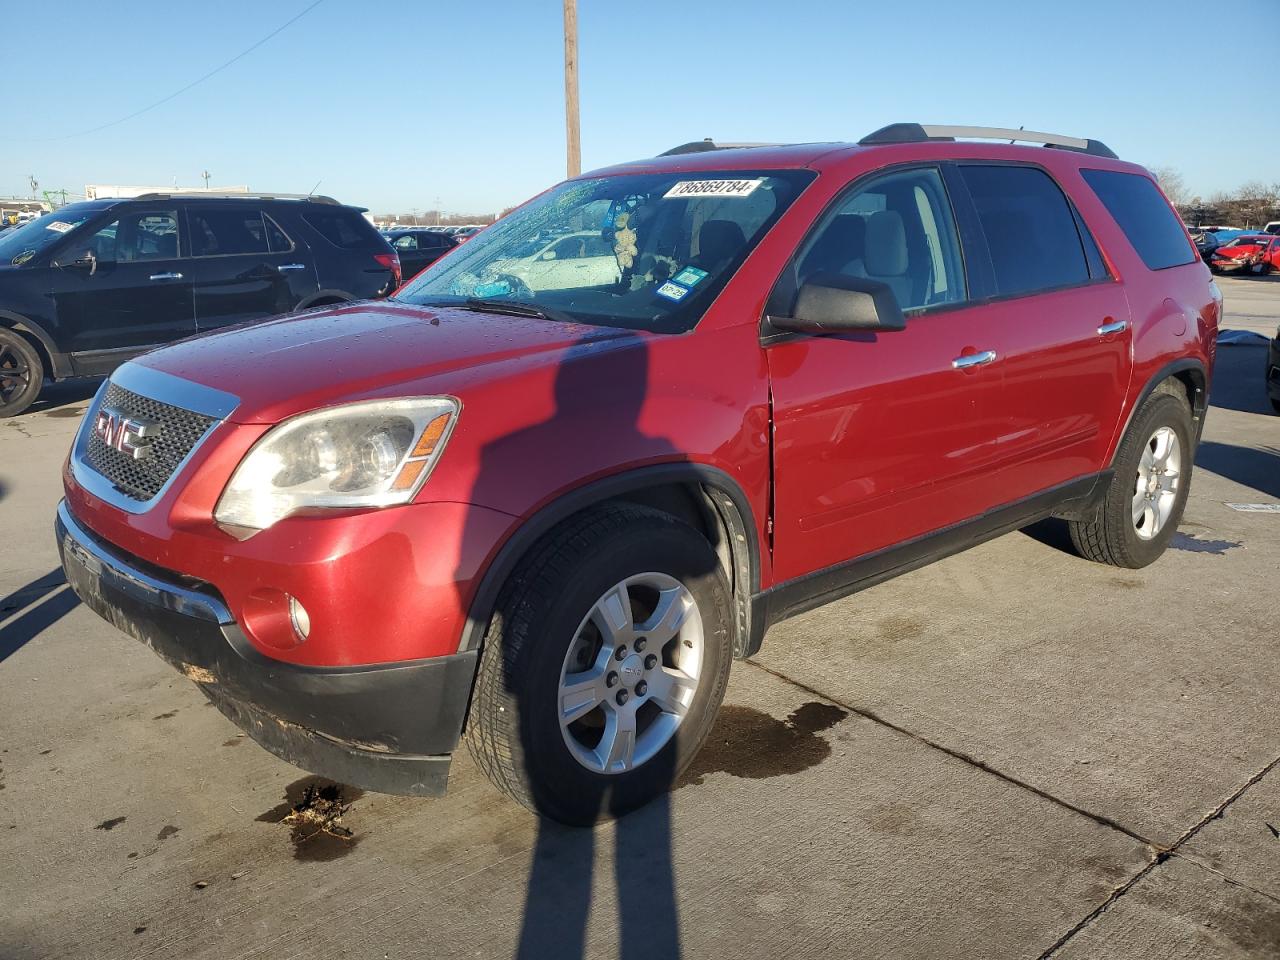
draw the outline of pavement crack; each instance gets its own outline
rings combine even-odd
[[[1171,855],[1185,862],[1190,863],[1203,870],[1214,875],[1228,884],[1269,900],[1274,903],[1280,904],[1280,897],[1257,888],[1249,884],[1232,877],[1220,870],[1209,865],[1195,856],[1182,853],[1175,853]]]
[[[1280,764],[1280,757],[1277,757],[1248,779],[1213,810],[1188,829],[1169,848],[1160,848],[1159,854],[1138,873],[1115,889],[1107,899],[1076,924],[1037,959],[1048,960],[1057,953],[1077,934],[1105,912],[1138,882],[1171,857],[1176,856],[1183,860],[1193,863],[1220,877],[1225,881],[1241,888],[1250,890],[1274,901],[1275,897],[1256,890],[1178,852],[1179,848],[1193,837],[1208,824],[1222,816],[1228,807],[1250,788]]]
[[[748,658],[747,663],[795,687],[924,745],[1000,779],[1051,803],[1119,832],[1158,853],[1162,847],[1133,830],[1106,816],[1083,808],[1010,774],[1006,773],[963,751],[947,746],[885,718],[873,711],[850,704]]]

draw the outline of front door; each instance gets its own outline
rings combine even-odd
[[[827,272],[874,279],[889,285],[908,318],[905,331],[790,337],[766,347],[773,394],[774,459],[774,569],[780,581],[795,578],[933,531],[982,513],[999,501],[990,475],[998,442],[997,405],[1002,377],[994,334],[982,308],[967,307],[966,279],[951,207],[940,171],[932,167],[914,167],[884,174],[854,188],[828,213],[779,285],[781,291]],[[786,312],[776,290],[769,311]]]
[[[58,325],[81,373],[105,372],[121,360],[146,348],[195,333],[192,287],[187,260],[181,257],[180,223],[176,209],[160,208],[130,211],[93,231],[72,239],[68,246],[54,253],[51,284]]]
[[[290,237],[276,221],[258,205],[237,200],[219,204],[191,204],[187,211],[193,258],[190,265],[194,280],[196,324],[201,331],[252,320],[261,319],[291,311],[319,289],[312,254],[300,240]]]

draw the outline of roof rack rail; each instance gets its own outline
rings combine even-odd
[[[694,141],[682,144],[665,151],[657,156],[672,156],[711,151],[729,149],[782,146],[784,144],[774,143],[751,142],[716,143],[710,137],[700,141]]]
[[[335,199],[325,195],[248,191],[206,191],[197,189],[185,191],[181,190],[145,193],[129,199],[146,200],[153,200],[175,198],[210,198],[273,199],[281,199],[305,201],[334,205],[342,205]]]
[[[1101,141],[1026,130],[975,126],[925,125],[915,123],[895,123],[881,128],[857,141],[861,145],[866,146],[934,141],[953,141],[957,139],[982,139],[1005,140],[1039,144],[1046,147],[1071,150],[1118,160],[1117,155]]]

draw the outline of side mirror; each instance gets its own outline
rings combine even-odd
[[[544,252],[541,256],[541,260],[548,261],[555,260],[557,256],[556,252],[553,250],[549,250]]]
[[[891,288],[885,282],[833,273],[821,273],[810,278],[799,289],[792,317],[769,317],[770,324],[778,330],[819,334],[856,330],[900,331],[905,329],[906,320]]]
[[[98,260],[92,251],[88,251],[74,262],[74,266],[81,269],[86,269],[91,277],[97,272]]]

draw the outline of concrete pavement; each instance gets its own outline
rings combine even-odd
[[[57,388],[39,410],[0,424],[0,517],[8,546],[0,563],[0,957],[669,957],[1130,957],[1268,957],[1280,954],[1280,657],[1276,656],[1276,572],[1280,567],[1280,514],[1235,512],[1228,502],[1280,502],[1280,425],[1261,392],[1259,347],[1224,347],[1187,515],[1174,549],[1146,571],[1114,571],[1070,556],[1053,524],[993,542],[780,626],[754,662],[735,665],[727,707],[702,756],[669,801],[589,832],[541,825],[493,791],[461,754],[446,799],[420,800],[345,792],[347,840],[322,836],[297,846],[284,816],[313,779],[259,750],[157,657],[77,606],[61,584],[50,528],[62,458],[89,391],[79,384]],[[1225,279],[1229,327],[1272,332],[1280,313],[1280,282]],[[654,909],[673,884],[677,916]]]

